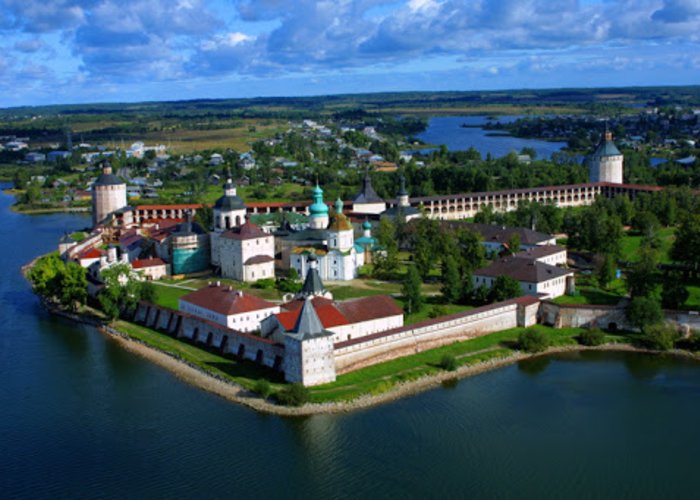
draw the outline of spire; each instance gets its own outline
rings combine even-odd
[[[398,193],[398,196],[404,196],[408,195],[408,194],[406,190],[405,178],[402,174],[400,177],[400,189]]]
[[[224,189],[225,196],[236,196],[237,194],[235,185],[232,180],[232,176],[231,172],[229,167],[229,169],[227,169],[227,180],[225,184]]]
[[[303,297],[316,296],[322,296],[326,294],[325,287],[320,277],[317,266],[318,262],[316,255],[312,254],[308,257],[309,270],[308,269],[302,289],[299,295]]]
[[[341,199],[339,198],[338,197],[335,203],[335,208],[336,214],[342,214],[343,210],[343,203]]]
[[[320,336],[329,333],[324,329],[323,325],[314,308],[311,297],[307,297],[303,305],[293,330],[294,336],[301,340],[312,337]]]

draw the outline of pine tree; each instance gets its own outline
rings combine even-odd
[[[409,314],[419,311],[423,304],[423,298],[421,292],[421,280],[418,271],[415,266],[409,266],[402,287],[402,293],[405,301],[404,310]]]
[[[446,303],[454,303],[458,301],[462,295],[460,275],[456,260],[453,256],[449,255],[444,259],[441,279],[442,283],[441,292]]]

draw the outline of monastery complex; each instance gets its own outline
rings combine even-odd
[[[367,175],[359,193],[350,201],[325,202],[321,186],[313,188],[311,203],[247,203],[238,196],[231,178],[226,181],[221,196],[213,206],[213,227],[203,227],[193,219],[200,205],[127,205],[126,184],[106,166],[92,187],[94,231],[80,243],[64,237],[58,245],[62,258],[75,261],[89,270],[89,292],[94,295],[102,288],[101,271],[118,264],[125,264],[141,279],[154,280],[169,276],[217,275],[244,283],[272,278],[292,267],[305,280],[300,294],[286,296],[283,303],[273,303],[215,281],[180,298],[178,311],[142,303],[133,320],[146,325],[282,371],[287,381],[313,385],[334,381],[337,374],[453,341],[517,326],[529,326],[537,321],[542,301],[565,294],[574,288],[574,273],[566,268],[566,249],[555,244],[554,237],[524,228],[505,228],[461,222],[489,206],[496,211],[514,210],[520,202],[529,201],[572,207],[592,204],[597,197],[623,194],[633,197],[642,192],[660,190],[656,187],[623,184],[623,158],[608,132],[589,159],[590,183],[583,184],[411,198],[402,179],[395,200],[384,201],[374,190]],[[479,233],[489,254],[501,254],[515,231],[521,243],[521,252],[495,259],[491,264],[473,273],[474,286],[491,286],[500,275],[509,275],[520,283],[524,297],[405,327],[403,312],[388,295],[335,302],[323,282],[355,280],[360,267],[370,262],[373,253],[382,251],[372,233],[373,223],[383,218],[413,220],[423,214],[449,224],[464,225]],[[308,216],[307,224],[259,227],[248,220],[252,214],[293,211]]]

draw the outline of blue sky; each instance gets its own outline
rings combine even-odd
[[[324,1],[295,0],[0,0],[0,107],[47,104],[236,97],[304,95],[415,90],[467,90],[603,86],[700,84],[700,0],[346,0]]]

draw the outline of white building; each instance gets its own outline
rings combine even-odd
[[[499,276],[509,276],[520,283],[523,294],[538,296],[545,299],[551,299],[563,295],[569,290],[573,289],[574,277],[574,271],[547,264],[532,259],[513,256],[498,259],[489,265],[473,272],[472,281],[475,287],[485,286],[491,288]]]
[[[112,167],[108,164],[104,165],[103,172],[97,179],[92,186],[92,210],[93,226],[96,226],[104,221],[108,216],[121,209],[127,207],[127,190],[126,183],[121,179],[112,173]]]
[[[166,262],[159,258],[151,258],[147,259],[136,259],[131,262],[132,267],[135,273],[143,279],[151,281],[154,280],[158,280],[169,275],[170,273],[170,266]]]
[[[356,214],[380,214],[386,210],[386,202],[380,197],[377,194],[373,188],[371,183],[371,179],[368,173],[366,173],[364,178],[362,191],[353,199],[352,211]]]
[[[355,279],[358,274],[358,268],[365,264],[365,248],[355,244],[353,226],[346,216],[342,212],[343,205],[341,200],[336,200],[335,215],[330,224],[327,223],[328,215],[328,208],[322,201],[322,192],[317,185],[315,192],[315,203],[310,207],[311,217],[311,226],[317,230],[324,228],[324,220],[327,225],[322,245],[304,245],[293,248],[290,254],[290,266],[296,269],[300,276],[305,276],[312,262],[316,262],[322,280],[345,281]],[[325,207],[325,211],[320,209]]]
[[[400,178],[400,185],[397,197],[396,204],[382,213],[381,218],[388,218],[394,221],[402,219],[406,222],[420,217],[420,211],[416,208],[411,206],[408,193],[405,184],[405,179],[402,175]]]
[[[211,235],[211,261],[213,266],[220,266],[220,237],[223,232],[242,225],[246,219],[246,207],[243,201],[237,194],[237,190],[231,178],[229,172],[229,176],[224,187],[224,195],[215,202],[213,209],[214,229]]]
[[[515,257],[529,259],[538,262],[554,266],[565,266],[567,262],[567,251],[566,247],[555,245],[546,245],[542,246],[534,246],[515,254]]]
[[[617,148],[612,139],[612,133],[606,130],[603,139],[595,151],[588,159],[589,169],[589,179],[591,183],[602,182],[606,182],[619,184],[623,184],[623,155]]]
[[[234,228],[220,234],[217,241],[221,272],[222,276],[245,282],[252,282],[262,279],[274,278],[274,236],[263,231],[256,225],[250,222],[246,222],[242,226]]]
[[[179,311],[219,324],[232,329],[244,332],[251,332],[259,330],[261,321],[271,315],[281,311],[278,305],[264,300],[254,295],[235,290],[228,286],[223,286],[216,282],[184,296],[179,299]]]

